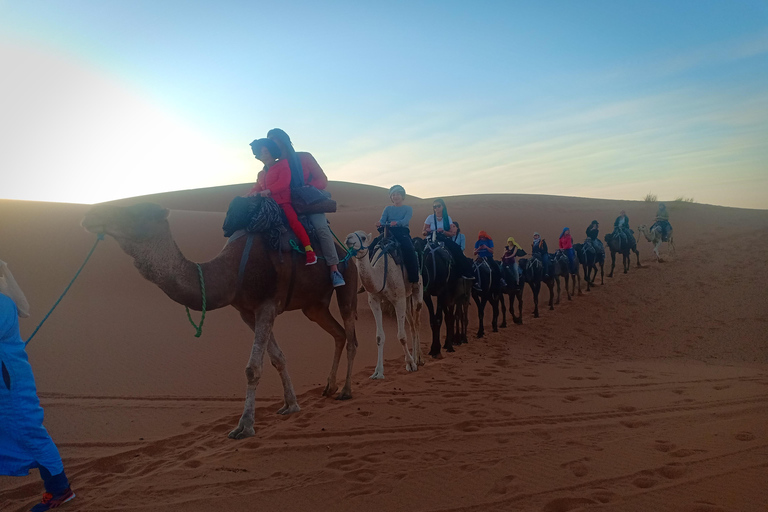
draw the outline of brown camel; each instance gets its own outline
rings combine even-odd
[[[357,346],[355,327],[358,280],[354,261],[350,259],[344,272],[345,286],[336,289],[338,304],[344,324],[343,328],[328,311],[333,290],[327,270],[322,265],[305,266],[297,253],[280,253],[269,248],[268,236],[256,232],[243,274],[239,272],[247,237],[232,238],[213,260],[199,265],[204,276],[207,311],[231,305],[240,312],[241,318],[255,333],[252,351],[246,370],[247,386],[244,410],[237,427],[229,433],[229,437],[239,439],[255,435],[254,424],[256,389],[262,374],[264,352],[267,352],[283,383],[285,404],[277,413],[289,414],[300,410],[283,355],[272,332],[275,317],[284,311],[298,309],[335,338],[335,351],[331,371],[323,394],[328,397],[337,391],[336,376],[342,352],[346,343],[348,364],[345,384],[337,399],[351,399],[351,374]],[[197,264],[185,259],[172,237],[168,221],[169,210],[155,204],[144,203],[128,207],[105,205],[93,207],[81,222],[87,231],[112,235],[124,252],[130,255],[142,276],[157,285],[173,300],[194,310],[202,310],[201,284]]]

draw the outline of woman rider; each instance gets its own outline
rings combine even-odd
[[[517,261],[517,257],[522,257],[527,253],[517,244],[514,238],[510,236],[507,241],[506,249],[501,259],[502,265],[508,266],[511,270],[515,280],[516,284],[519,284],[519,265]]]
[[[287,133],[276,127],[268,132],[267,137],[276,143],[281,152],[281,158],[287,159],[291,168],[292,178],[291,187],[310,185],[320,190],[325,190],[328,181],[327,177],[313,156],[307,152],[296,152]],[[331,273],[332,282],[334,287],[344,286],[345,282],[342,275],[338,270],[339,260],[335,245],[333,236],[330,230],[327,219],[324,213],[306,214],[307,219],[313,226],[319,242],[322,254]]]
[[[464,255],[462,250],[456,242],[451,239],[456,236],[458,229],[448,214],[445,202],[442,198],[438,198],[433,201],[433,213],[426,218],[423,229],[423,237],[429,237],[434,233],[438,240],[442,241],[447,250],[451,253],[463,277],[467,279],[474,279],[474,275],[471,260]]]
[[[559,238],[559,249],[563,251],[567,255],[569,262],[569,271],[572,273],[576,272],[577,267],[576,266],[575,251],[573,247],[573,243],[569,228],[565,227],[562,232]]]

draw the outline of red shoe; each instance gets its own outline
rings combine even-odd
[[[29,512],[43,512],[58,507],[75,498],[75,494],[69,487],[68,489],[56,497],[49,493],[44,493],[41,503],[34,506]]]
[[[313,251],[306,251],[306,264],[307,266],[316,264],[318,260],[318,259],[315,252]]]

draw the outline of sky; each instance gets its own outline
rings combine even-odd
[[[0,0],[0,199],[91,203],[158,192],[252,182],[260,168],[247,144],[277,126],[289,133],[297,150],[312,152],[330,179],[388,187],[398,182],[417,197],[486,193],[529,193],[637,200],[652,192],[664,201],[683,196],[702,203],[768,209],[768,1],[515,1],[276,1]]]

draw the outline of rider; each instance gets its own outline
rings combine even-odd
[[[533,236],[532,251],[532,256],[534,257],[538,256],[542,262],[544,271],[543,272],[545,278],[549,278],[549,255],[547,246],[546,241],[542,238],[538,232],[535,232]]]
[[[588,238],[595,249],[599,253],[604,253],[603,243],[598,239],[599,233],[599,224],[597,220],[593,220],[589,227],[585,230]]]
[[[478,239],[474,246],[474,253],[476,257],[476,263],[487,262],[490,267],[492,273],[500,278],[501,274],[501,270],[498,262],[493,259],[493,252],[494,246],[492,238],[485,231],[481,230],[478,234]],[[480,286],[480,282],[478,279],[476,286]]]
[[[466,249],[466,236],[462,233],[458,222],[453,221],[453,223],[456,227],[456,235],[450,238],[461,248],[462,252]]]
[[[575,252],[573,247],[573,243],[569,228],[565,227],[562,232],[559,239],[559,249],[564,252],[567,256],[569,261],[569,269],[571,273],[575,272],[576,270]]]
[[[452,238],[456,236],[458,232],[458,228],[448,214],[445,202],[442,198],[438,198],[433,201],[433,213],[426,218],[423,229],[423,237],[429,237],[434,233],[437,239],[443,242],[445,248],[450,252],[462,275],[466,279],[474,280],[474,275],[471,260],[464,255],[462,249]]]
[[[669,214],[666,208],[665,203],[659,203],[658,210],[656,214],[656,221],[652,227],[651,226],[651,231],[657,225],[661,226],[662,230],[662,240],[666,242],[670,229],[671,231],[671,226],[669,222]]]
[[[517,261],[518,256],[522,257],[527,253],[517,244],[514,238],[510,236],[507,240],[507,244],[505,248],[506,249],[501,259],[502,265],[507,266],[510,268],[513,274],[516,284],[519,284],[519,265]]]
[[[633,237],[632,230],[631,232],[629,220],[625,210],[621,210],[620,215],[616,219],[614,223],[614,228],[620,232],[618,233],[624,234],[628,240]]]
[[[389,227],[389,232],[399,243],[402,249],[404,265],[405,265],[409,282],[414,283],[418,283],[419,279],[419,270],[415,250],[411,238],[409,228],[409,222],[412,216],[412,207],[403,204],[404,199],[406,194],[404,188],[400,185],[394,185],[389,190],[389,194],[392,205],[386,206],[379,221],[376,224],[377,228]]]
[[[303,175],[303,183],[324,191],[327,187],[328,179],[323,170],[312,155],[307,152],[296,152],[293,148],[290,138],[286,132],[278,128],[274,128],[268,132],[267,137],[276,143],[281,152],[281,159],[287,159],[293,171],[293,167],[300,167]],[[339,287],[345,284],[344,278],[338,269],[339,259],[335,244],[333,235],[330,230],[325,213],[306,214],[306,218],[313,225],[325,261],[330,271],[333,287]],[[299,165],[294,164],[298,157]]]
[[[254,155],[258,159],[265,165],[266,172],[262,174],[247,196],[261,195],[263,197],[272,197],[285,213],[289,225],[303,246],[306,254],[306,265],[312,265],[317,263],[317,257],[312,247],[306,231],[300,221],[291,203],[291,193],[290,189],[291,177],[291,171],[288,160],[283,159],[277,160],[281,153],[276,143],[269,139],[256,139],[250,144]]]

